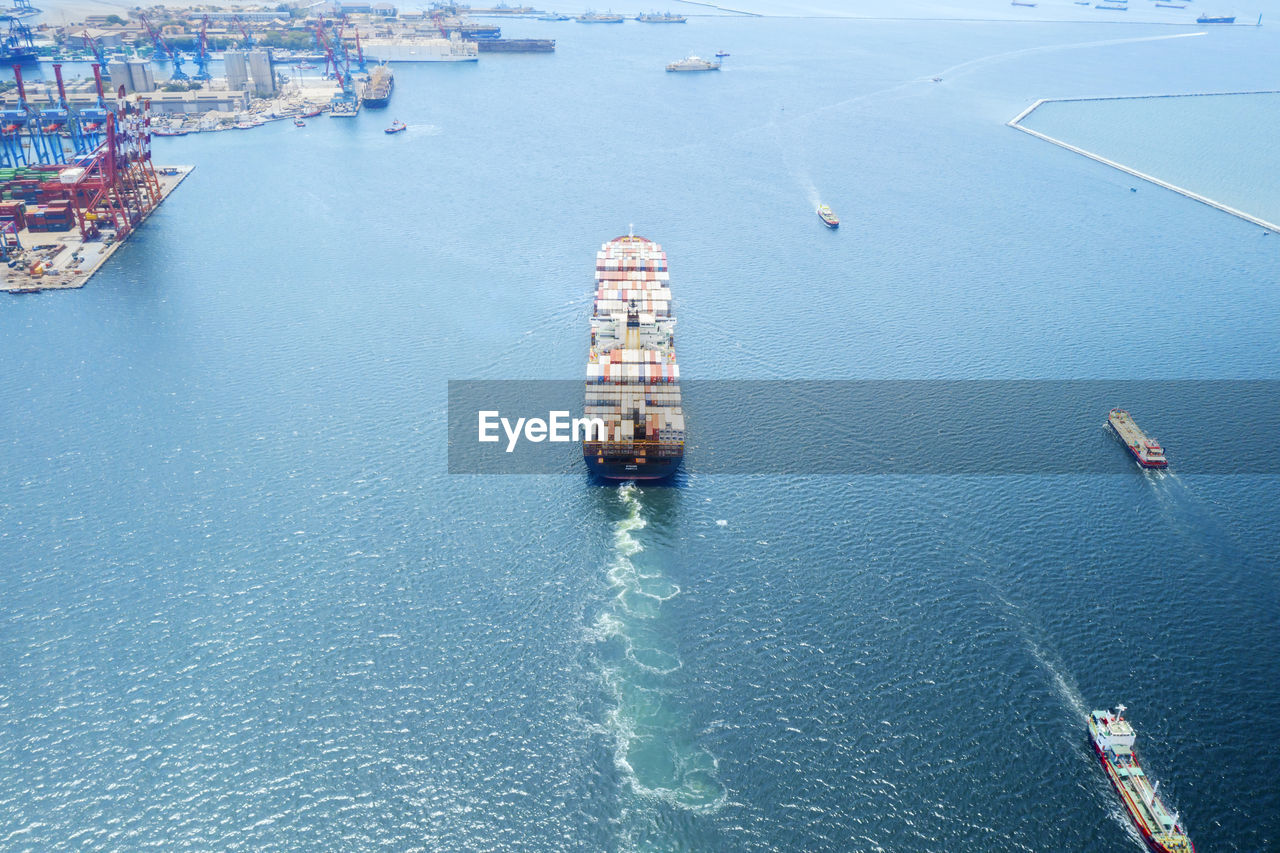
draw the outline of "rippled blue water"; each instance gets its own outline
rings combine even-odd
[[[197,164],[196,172],[84,291],[16,298],[0,306],[0,565],[0,849],[441,850],[1132,850],[1138,847],[1083,739],[1088,709],[1128,703],[1145,759],[1204,850],[1263,850],[1280,843],[1276,478],[1143,475],[1115,447],[1115,475],[1079,477],[698,477],[675,488],[602,488],[581,477],[451,477],[445,473],[445,380],[580,376],[595,247],[631,224],[669,250],[687,376],[781,378],[1275,378],[1280,238],[1168,192],[1129,192],[1131,179],[1003,126],[1036,97],[1132,91],[1251,88],[1275,39],[1266,28],[1155,41],[1168,27],[700,19],[678,28],[523,23],[510,34],[558,38],[555,56],[487,56],[475,67],[399,67],[392,108],[357,119],[156,141],[158,160]],[[664,75],[665,61],[723,48],[734,54],[719,75]],[[818,196],[844,217],[839,232],[824,230],[811,210]],[[1183,441],[1231,441],[1229,412],[1221,432]],[[380,132],[395,117],[411,127],[394,138]]]
[[[1280,130],[1280,93],[1260,94],[1223,94],[1206,97],[1127,98],[1115,100],[1055,102],[1040,105],[1023,125],[1272,223],[1280,219],[1280,155],[1275,147],[1256,143]]]

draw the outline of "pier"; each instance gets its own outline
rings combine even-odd
[[[1087,150],[1027,127],[1020,123],[1045,103],[1166,98],[1207,97],[1226,95],[1280,95],[1280,90],[1249,91],[1125,96],[1109,96],[1038,99],[1008,122],[1008,126],[1050,143],[1191,199],[1259,226],[1271,232],[1280,234],[1280,225],[1257,217],[1215,200],[1147,174]]]
[[[84,240],[78,228],[62,232],[34,232],[24,229],[16,233],[23,250],[13,254],[21,261],[14,267],[0,267],[0,291],[19,294],[39,291],[82,288],[126,240],[106,239]],[[192,172],[194,166],[172,166],[157,168],[161,202]],[[153,211],[146,211],[134,228],[139,227]],[[38,275],[30,271],[38,264],[42,270]]]

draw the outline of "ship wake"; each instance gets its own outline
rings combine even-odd
[[[683,667],[677,647],[662,624],[663,605],[680,594],[680,588],[661,568],[661,554],[646,554],[640,537],[647,524],[639,488],[629,482],[616,491],[623,516],[615,523],[613,549],[607,575],[613,595],[596,620],[593,638],[601,667],[601,675],[611,706],[606,715],[607,729],[614,739],[614,763],[634,793],[642,799],[660,801],[683,810],[703,812],[717,810],[725,802],[725,790],[718,780],[715,756],[698,744],[678,706],[672,676]]]

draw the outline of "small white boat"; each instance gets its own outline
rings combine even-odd
[[[722,67],[720,61],[712,61],[703,59],[697,56],[690,56],[686,58],[666,65],[667,72],[693,72],[719,70]]]

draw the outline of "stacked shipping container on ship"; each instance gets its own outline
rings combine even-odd
[[[605,436],[588,435],[583,444],[584,459],[592,473],[608,479],[653,480],[669,477],[679,466],[684,452],[685,429],[674,344],[675,319],[670,310],[671,298],[666,254],[658,243],[630,234],[603,244],[597,255],[595,300],[591,326],[591,346],[587,369],[585,417],[601,419],[605,425]]]

